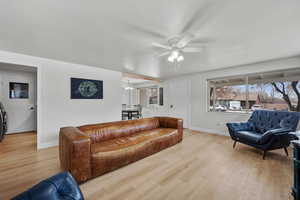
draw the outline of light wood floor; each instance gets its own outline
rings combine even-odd
[[[184,139],[182,143],[137,162],[87,182],[80,186],[86,199],[91,200],[99,199],[104,200],[161,200],[175,199],[182,200],[190,199],[199,200],[286,200],[291,199],[290,190],[292,183],[292,163],[291,158],[287,158],[282,150],[275,151],[268,154],[266,160],[262,160],[261,152],[241,144],[237,145],[236,149],[232,149],[232,141],[227,137],[185,130]],[[57,147],[36,151],[36,135],[33,133],[8,135],[0,145],[0,199],[5,200],[27,189],[42,180],[60,171]]]

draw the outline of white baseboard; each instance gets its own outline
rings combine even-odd
[[[36,132],[36,130],[26,130],[22,131],[9,131],[4,134],[8,134],[6,135],[14,134],[18,134],[27,133]]]
[[[202,128],[193,126],[192,125],[190,129],[192,130],[208,133],[220,135],[228,136],[230,135],[226,133],[228,132],[224,132],[219,130],[217,130]]]
[[[53,142],[48,142],[42,143],[38,145],[37,149],[42,149],[51,147],[56,146],[58,146],[58,141],[51,141]]]

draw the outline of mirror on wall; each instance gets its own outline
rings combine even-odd
[[[148,93],[149,91],[149,103],[150,105],[154,104],[158,104],[158,88],[156,87],[152,88],[149,88]]]

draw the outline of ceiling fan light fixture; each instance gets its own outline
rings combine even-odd
[[[184,60],[184,59],[183,55],[181,55],[177,58],[177,62],[180,62]]]
[[[175,60],[175,59],[171,54],[168,58],[168,61],[173,63]]]
[[[135,88],[131,87],[127,86],[129,87],[125,87],[125,90],[133,90]]]
[[[175,50],[174,51],[173,50],[168,58],[168,61],[172,63],[176,61],[176,62],[180,62],[184,60],[184,57],[183,56],[179,51]]]
[[[172,51],[172,57],[175,59],[177,59],[179,55],[179,52],[177,50],[173,50],[175,51]]]
[[[123,88],[126,90],[133,90],[134,88],[130,86],[130,81],[128,80],[127,86]]]

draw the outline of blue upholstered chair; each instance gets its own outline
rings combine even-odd
[[[231,137],[234,141],[233,148],[235,148],[237,142],[238,142],[252,146],[261,150],[263,150],[263,158],[264,160],[267,151],[283,148],[288,157],[288,152],[286,148],[290,145],[290,141],[297,138],[289,133],[296,130],[300,116],[300,112],[275,111],[261,110],[257,110],[252,113],[250,118],[247,122],[237,123],[226,123]]]
[[[82,193],[78,185],[72,176],[72,175],[67,172],[62,172],[43,181],[39,183],[27,191],[13,198],[12,200],[84,200]]]

